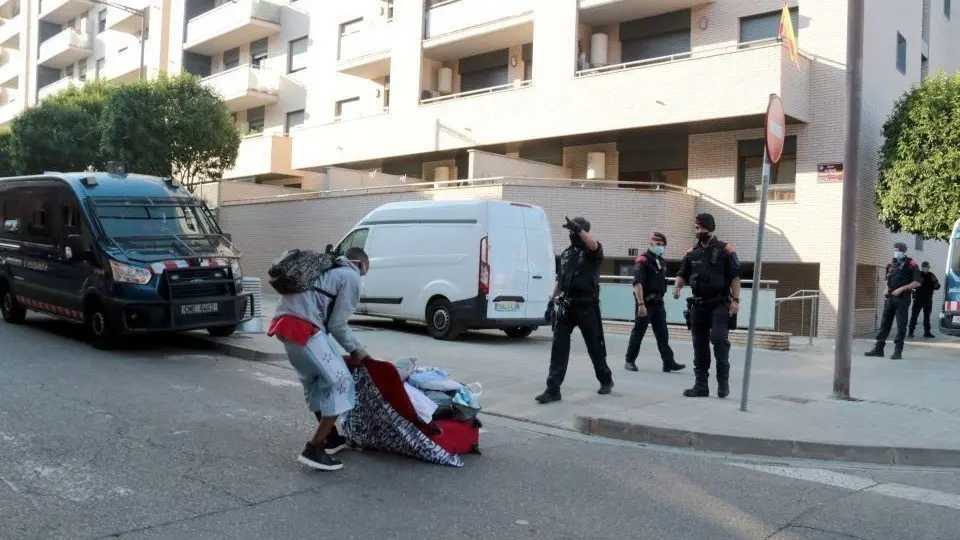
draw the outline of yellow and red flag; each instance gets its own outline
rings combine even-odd
[[[778,37],[788,49],[790,53],[791,59],[799,69],[798,48],[796,34],[793,25],[791,13],[785,1],[780,20],[778,32]]]

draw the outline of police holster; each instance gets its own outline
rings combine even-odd
[[[694,308],[695,303],[702,304],[704,300],[700,299],[699,301],[693,297],[689,297],[686,299],[687,307],[683,313],[686,323],[687,329],[692,331],[692,322],[691,313]],[[730,314],[728,321],[728,330],[734,330],[737,328],[738,318],[738,314]],[[725,298],[720,300],[726,300]]]

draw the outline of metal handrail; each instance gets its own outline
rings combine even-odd
[[[424,105],[480,95],[483,95],[516,89],[531,87],[532,83],[532,79],[527,79],[519,81],[470,91],[469,91],[434,97],[423,99],[419,102]]]
[[[807,300],[811,302],[811,306],[809,318],[809,345],[813,345],[813,341],[816,330],[816,324],[815,319],[819,311],[819,305],[821,294],[820,290],[804,289],[796,291],[788,296],[775,299],[776,310],[776,330],[780,331],[781,315],[781,309],[783,305],[788,302],[800,302],[801,308],[801,336],[804,330],[804,323],[807,319],[805,309]]]

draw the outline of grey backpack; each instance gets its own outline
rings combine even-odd
[[[336,256],[332,253],[324,253],[308,250],[293,249],[285,252],[274,261],[268,272],[270,285],[279,293],[283,295],[300,293],[313,290],[315,281],[327,271],[337,265]]]

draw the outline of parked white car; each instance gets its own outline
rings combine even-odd
[[[545,212],[538,206],[506,201],[469,200],[465,201],[424,201],[391,203],[378,207],[361,220],[343,239],[335,250],[342,255],[350,247],[361,247],[368,253],[371,263],[369,273],[364,277],[358,314],[389,318],[398,321],[425,321],[431,335],[438,339],[453,339],[469,329],[501,329],[509,336],[523,339],[545,323],[545,311],[555,283],[555,259],[550,229]]]

